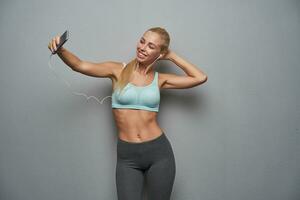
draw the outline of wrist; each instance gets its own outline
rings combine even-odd
[[[61,47],[57,50],[57,54],[60,54],[66,50],[65,48]]]
[[[173,62],[175,60],[176,54],[172,52],[171,51],[168,57],[168,61],[169,60]]]

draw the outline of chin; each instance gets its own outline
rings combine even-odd
[[[142,59],[137,56],[136,57],[137,61],[143,63],[147,61],[144,59]]]

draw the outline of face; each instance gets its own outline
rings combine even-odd
[[[142,63],[149,63],[154,61],[160,54],[160,46],[162,42],[162,41],[159,34],[158,34],[154,32],[148,31],[146,32],[145,32],[143,36],[142,36],[137,44],[136,55],[137,60]]]

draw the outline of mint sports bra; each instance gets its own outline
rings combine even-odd
[[[151,84],[144,86],[137,86],[129,82],[123,89],[121,92],[117,89],[113,92],[112,97],[112,108],[123,108],[136,109],[152,111],[157,112],[159,111],[160,95],[160,91],[158,85],[158,72],[155,71],[155,75],[153,80]]]

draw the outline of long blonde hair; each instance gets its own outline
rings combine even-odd
[[[115,86],[113,90],[118,89],[123,90],[123,89],[127,84],[129,82],[129,78],[130,78],[133,72],[136,68],[138,64],[138,62],[136,58],[135,58],[128,63],[126,65],[121,72],[119,80],[117,81]],[[166,53],[169,47],[170,42],[170,38],[168,33],[164,28],[158,27],[151,27],[153,28],[149,28],[146,32],[150,31],[153,32],[157,33],[162,37],[160,38],[164,41],[163,44],[159,47],[161,47],[161,53]]]

